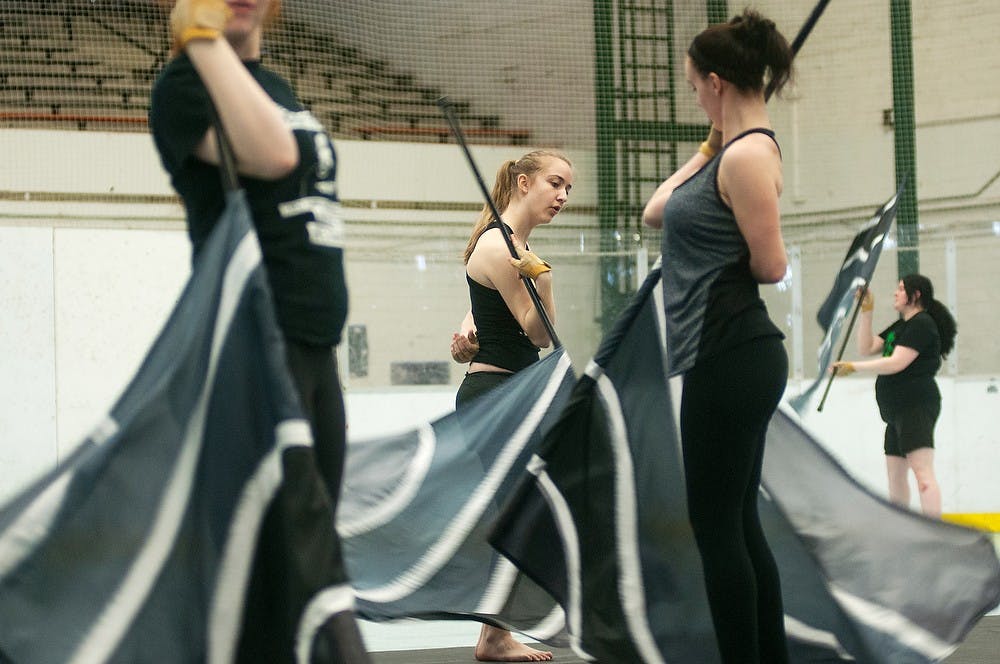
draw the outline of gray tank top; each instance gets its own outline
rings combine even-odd
[[[772,335],[783,336],[770,320],[749,266],[749,248],[738,227],[732,211],[723,201],[718,191],[717,179],[724,148],[699,171],[673,191],[663,210],[662,273],[669,375],[673,376],[687,371],[703,358],[711,357],[753,338]],[[751,133],[762,133],[774,139],[774,133],[769,129],[755,128],[738,135],[727,146]]]

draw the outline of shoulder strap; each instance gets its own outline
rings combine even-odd
[[[231,145],[214,104],[209,104],[209,110],[215,131],[217,144],[219,153],[220,169],[224,189],[230,192],[239,190],[240,186]]]
[[[775,144],[779,151],[779,157],[781,153],[781,149],[776,139],[775,132],[771,129],[763,127],[757,127],[746,130],[730,140],[721,148],[724,150],[737,141],[751,134],[758,133],[768,136]]]

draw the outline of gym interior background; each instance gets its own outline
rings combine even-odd
[[[576,165],[576,182],[567,210],[531,237],[534,250],[556,266],[557,329],[579,372],[659,252],[660,234],[640,226],[640,209],[655,187],[694,151],[708,129],[682,74],[684,52],[694,33],[744,7],[718,0],[571,0],[556,4],[506,0],[285,0],[283,16],[266,38],[266,60],[293,82],[301,97],[337,140],[340,194],[348,230],[347,267],[352,307],[340,352],[353,440],[447,412],[464,369],[448,356],[449,340],[469,306],[460,255],[483,199],[435,101],[445,95],[455,106],[483,178],[490,184],[498,164],[538,146],[562,149]],[[1000,459],[1000,344],[996,284],[1000,283],[1000,78],[1000,5],[993,0],[832,0],[796,59],[796,80],[769,104],[784,158],[783,226],[792,266],[784,283],[762,289],[772,316],[786,330],[792,395],[815,378],[821,331],[814,318],[854,234],[905,180],[898,218],[873,281],[877,329],[892,321],[891,296],[901,273],[926,273],[959,322],[958,346],[938,375],[945,403],[938,431],[938,464],[946,512],[1000,514],[996,472]],[[145,121],[150,85],[168,55],[165,8],[157,1],[1,0],[0,5],[0,319],[0,496],[5,496],[65,455],[102,416],[130,378],[183,286],[191,264],[182,211],[159,164]],[[823,413],[811,412],[805,420],[848,469],[876,491],[883,492],[880,429],[870,377],[836,380]],[[754,4],[792,40],[812,9],[812,1],[762,0]]]

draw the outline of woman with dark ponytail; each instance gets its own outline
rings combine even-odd
[[[687,52],[686,78],[712,125],[708,138],[683,166],[659,186],[643,211],[644,224],[663,228],[662,271],[669,376],[682,375],[680,423],[689,517],[703,565],[707,595],[723,664],[783,664],[789,661],[779,574],[759,520],[757,505],[766,429],[786,385],[788,365],[781,331],[774,325],[759,294],[758,284],[779,282],[786,273],[787,259],[781,232],[778,200],[782,187],[781,155],[766,109],[765,86],[778,92],[791,76],[792,50],[773,22],[749,9],[725,23],[711,26],[694,38]]]
[[[935,299],[932,282],[924,275],[912,274],[903,277],[895,291],[894,308],[901,317],[875,338],[872,331],[873,296],[867,291],[862,301],[858,327],[858,351],[863,355],[880,355],[878,359],[835,363],[830,370],[841,376],[860,371],[876,372],[876,398],[881,417],[886,424],[884,440],[890,500],[905,507],[910,504],[909,470],[915,474],[922,513],[935,519],[941,515],[941,492],[933,470],[934,429],[941,407],[941,398],[934,377],[941,365],[941,361],[954,347],[957,325],[947,308]]]

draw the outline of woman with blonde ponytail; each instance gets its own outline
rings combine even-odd
[[[469,368],[456,396],[457,410],[538,360],[539,349],[550,345],[551,340],[522,280],[532,279],[549,319],[554,323],[556,315],[552,287],[552,267],[529,250],[528,237],[537,226],[549,223],[566,204],[573,182],[572,166],[566,157],[556,152],[536,151],[504,163],[498,170],[491,195],[502,218],[499,222],[493,219],[490,207],[486,205],[476,221],[463,257],[472,306],[459,332],[454,334],[451,349],[453,358],[460,363],[469,363]],[[514,639],[508,631],[484,623],[474,652],[476,660],[514,662],[551,661],[552,653],[531,648]],[[500,228],[500,222],[506,225],[519,256],[513,259]]]

